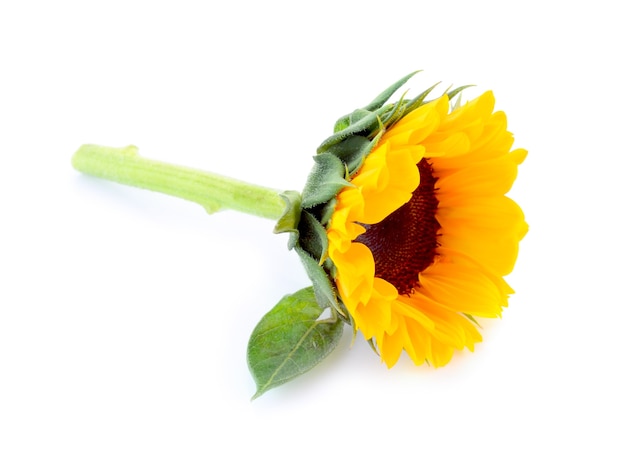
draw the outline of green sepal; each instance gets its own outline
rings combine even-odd
[[[404,99],[404,93],[398,102],[388,105],[387,111],[379,115],[379,120],[383,128],[392,126],[393,124],[405,115],[405,106],[409,101]],[[377,134],[381,128],[381,127],[377,130]],[[373,135],[371,133],[370,137]]]
[[[334,133],[338,133],[349,126],[357,122],[366,116],[372,111],[365,109],[357,109],[350,114],[344,116],[337,120],[334,127]]]
[[[344,323],[333,312],[329,319],[318,320],[325,309],[317,303],[313,289],[309,287],[292,294],[284,296],[260,321],[253,331],[248,344],[247,353],[248,366],[257,387],[257,390],[252,399],[256,398],[271,389],[287,382],[308,371],[322,361],[337,345],[341,337]]]
[[[368,343],[373,352],[378,356],[380,356],[380,355],[375,343],[374,343],[373,339],[371,339],[367,340]]]
[[[475,319],[475,317],[469,314],[465,313],[463,313],[464,316],[480,329],[482,329],[482,327],[479,322]]]
[[[325,228],[322,225],[311,213],[306,210],[302,210],[301,219],[299,225],[299,245],[316,260],[321,261],[326,257],[328,249],[328,239]]]
[[[353,135],[368,135],[377,129],[379,119],[377,113],[373,112],[370,112],[359,120],[338,132],[337,132],[328,138],[318,147],[317,152],[319,154],[324,153],[332,146]]]
[[[411,112],[424,104],[425,99],[430,92],[440,83],[436,83],[421,93],[416,97],[410,100],[404,100],[404,97],[395,105],[393,110],[383,116],[382,120],[386,128],[390,128],[398,121]]]
[[[301,260],[307,274],[312,283],[316,298],[320,307],[324,308],[330,306],[342,315],[346,314],[338,302],[334,287],[328,275],[324,269],[312,256],[301,247],[298,244],[295,249]]]
[[[343,130],[348,127],[351,123],[351,115],[346,115],[337,120],[334,126],[333,133],[337,133]]]
[[[356,123],[366,116],[371,112],[376,112],[374,111],[370,111],[366,109],[356,109],[356,110],[352,112],[349,116],[349,123],[350,125]]]
[[[376,110],[382,107],[391,96],[402,86],[419,71],[414,71],[399,80],[390,86],[381,93],[367,106],[363,108],[367,110],[372,111]]]
[[[298,239],[298,227],[300,220],[302,207],[301,206],[301,196],[299,192],[295,191],[285,191],[280,194],[280,197],[285,201],[285,208],[282,216],[278,219],[274,228],[274,233],[279,234],[279,233],[290,232],[291,236],[287,247],[291,250]]]
[[[335,197],[322,206],[319,211],[319,220],[322,225],[326,226],[329,222],[335,209],[337,201]]]
[[[315,164],[302,191],[302,208],[312,207],[328,201],[332,198],[343,188],[351,184],[345,180],[346,169],[343,162],[336,156],[330,153],[325,153],[314,156]]]
[[[333,132],[337,133],[345,129],[351,125],[357,122],[366,116],[368,112],[373,112],[381,108],[390,97],[404,84],[419,71],[415,71],[407,75],[390,86],[381,93],[369,104],[363,108],[355,110],[353,113],[343,116],[336,121]]]
[[[338,143],[328,148],[328,152],[333,154],[340,158],[347,167],[350,174],[353,174],[362,164],[365,158],[370,152],[373,146],[373,142],[369,139],[365,137],[357,135],[353,135]]]
[[[462,92],[464,90],[471,87],[474,87],[474,85],[465,85],[454,89],[448,92],[447,93],[448,98],[451,100],[456,96]]]
[[[381,120],[387,128],[405,115],[410,111],[405,110],[405,105],[416,101],[417,99],[410,101],[401,100],[393,105],[385,105],[386,101],[403,85],[413,76],[419,71],[415,71],[399,80],[386,89],[380,94],[368,105],[363,108],[355,110],[353,113],[342,117],[335,123],[334,134],[325,140],[318,148],[318,154],[326,152],[330,146],[334,145],[353,135],[372,136],[377,134],[379,130],[380,116],[385,118]],[[434,88],[434,86],[424,93],[424,97],[428,93]]]
[[[335,125],[333,132],[337,133],[345,129],[349,126],[359,121],[364,117],[368,115],[374,111],[369,111],[366,109],[355,109],[351,114],[345,115],[339,119]]]
[[[410,112],[416,109],[424,104],[426,97],[440,84],[439,82],[434,84],[430,87],[422,92],[414,98],[408,101],[405,107],[406,111],[405,115]]]

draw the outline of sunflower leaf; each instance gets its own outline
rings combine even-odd
[[[260,321],[253,331],[248,344],[247,355],[248,365],[257,387],[253,400],[271,389],[289,381],[308,371],[323,360],[337,345],[341,337],[344,323],[334,315],[328,319],[318,320],[324,309],[318,305],[312,288],[308,287],[293,294],[284,296]]]

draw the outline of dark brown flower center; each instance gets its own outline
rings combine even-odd
[[[369,248],[373,255],[375,263],[375,276],[386,280],[395,286],[400,294],[408,294],[419,285],[419,274],[433,262],[438,244],[437,237],[440,226],[435,217],[438,201],[435,195],[435,180],[432,168],[425,158],[418,163],[420,175],[420,183],[408,202],[379,223],[371,225],[363,225],[367,231],[355,240],[362,243]]]

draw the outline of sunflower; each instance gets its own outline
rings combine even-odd
[[[289,233],[288,247],[298,254],[312,285],[285,296],[259,321],[248,343],[248,363],[258,388],[255,397],[313,368],[337,346],[346,322],[365,336],[389,368],[395,364],[404,350],[416,364],[428,363],[436,367],[447,364],[456,350],[471,349],[481,340],[476,317],[499,317],[513,291],[503,279],[512,269],[517,258],[518,244],[528,230],[521,208],[506,196],[527,153],[524,149],[511,150],[513,141],[504,112],[494,112],[495,99],[490,91],[463,106],[449,104],[466,86],[456,88],[433,100],[427,100],[436,84],[412,99],[400,98],[396,103],[386,103],[416,72],[395,82],[364,107],[340,118],[335,124],[334,133],[320,144],[314,157],[315,164],[301,192],[289,190],[283,192],[210,173],[142,158],[133,145],[121,149],[84,144],[71,159],[75,168],[83,172],[125,184],[165,193],[201,204],[209,212],[230,209],[276,220],[275,233]]]
[[[350,315],[355,328],[376,346],[383,361],[390,367],[396,364],[403,349],[417,365],[427,363],[437,367],[447,364],[456,350],[471,349],[482,339],[474,317],[498,317],[513,291],[502,277],[511,272],[517,256],[518,245],[528,228],[521,210],[515,202],[505,196],[517,176],[517,168],[527,155],[524,149],[511,150],[513,141],[504,112],[494,112],[495,99],[490,91],[475,99],[457,108],[451,108],[448,94],[423,104],[407,113],[389,127],[381,131],[359,169],[337,193],[326,229],[333,278],[339,299]]]

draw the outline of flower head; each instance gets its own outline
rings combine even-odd
[[[426,103],[424,99],[432,88],[413,100],[401,100],[396,104],[382,105],[379,97],[372,105],[340,121],[335,134],[320,147],[315,167],[302,196],[302,212],[296,245],[304,260],[309,257],[320,266],[317,270],[309,259],[305,264],[320,298],[327,298],[369,340],[375,344],[383,361],[391,368],[404,350],[416,364],[446,365],[456,350],[473,348],[481,339],[474,317],[498,317],[513,291],[503,279],[512,269],[517,256],[519,242],[528,230],[522,211],[506,194],[517,176],[517,167],[525,158],[526,150],[511,150],[513,140],[503,112],[494,112],[495,98],[490,91],[462,106],[451,108],[450,100],[459,90]],[[399,87],[398,83],[384,93],[382,103]],[[330,279],[331,289],[322,281],[321,272]]]

